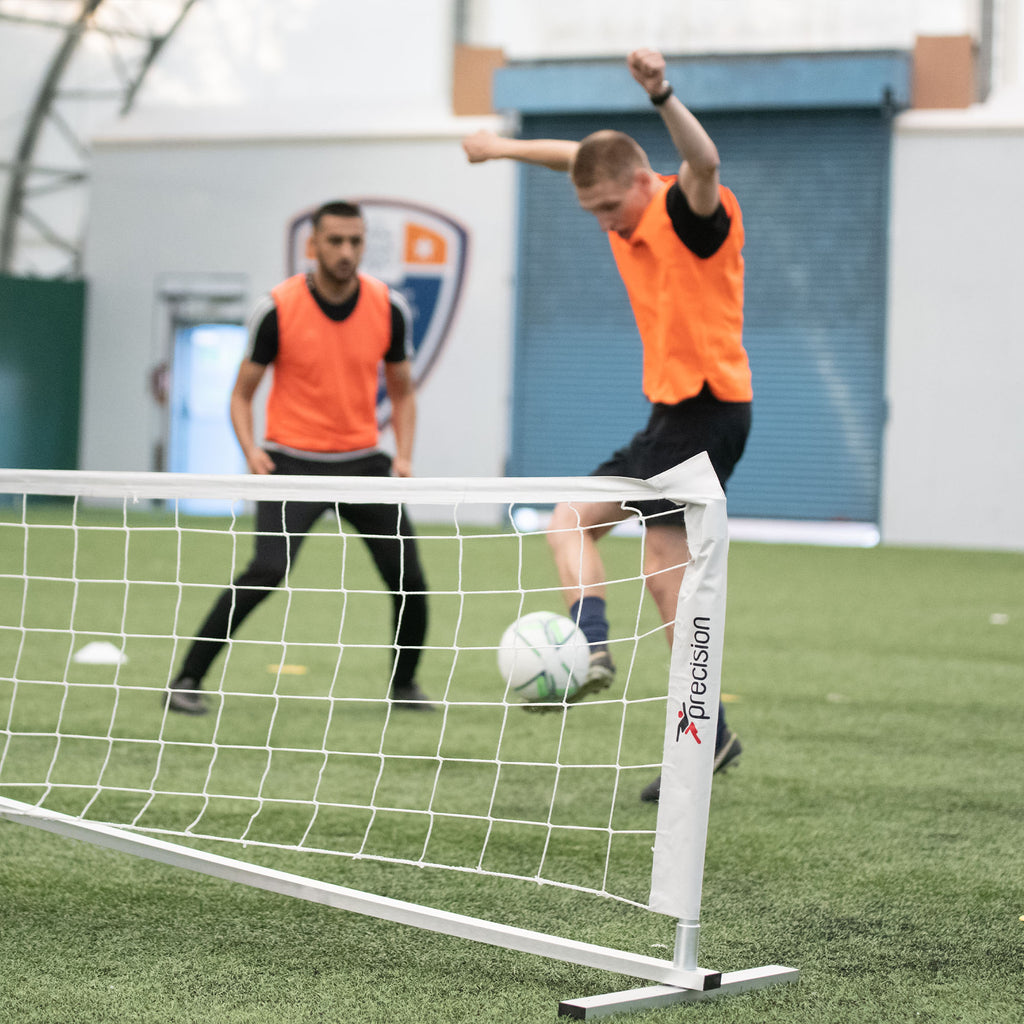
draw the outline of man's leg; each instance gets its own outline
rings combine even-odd
[[[663,621],[670,651],[674,640],[674,625],[677,609],[679,592],[690,555],[684,526],[665,524],[647,526],[645,537],[644,564],[646,583]],[[715,772],[719,770],[739,755],[742,748],[737,737],[727,728],[724,707],[720,701],[716,740]],[[645,801],[656,802],[660,794],[660,777],[645,788],[641,796]]]
[[[417,710],[432,710],[433,706],[417,684],[415,676],[425,642],[428,618],[426,593],[427,585],[418,554],[413,528],[403,507],[396,505],[347,505],[339,508],[339,514],[344,516],[364,539],[384,583],[391,595],[393,608],[394,648],[391,696],[401,706]]]
[[[294,560],[303,539],[323,510],[323,506],[306,502],[259,502],[257,506],[254,556],[248,566],[220,596],[199,629],[167,696],[168,706],[173,710],[189,714],[204,714],[208,708],[198,692],[210,666],[226,643],[249,614],[280,584]]]
[[[596,544],[616,523],[632,515],[615,502],[574,504],[562,503],[556,506],[546,533],[570,616],[578,622],[591,647],[590,665],[587,676],[580,688],[568,700],[573,703],[608,687],[614,676],[614,665],[607,648],[608,630],[605,601],[605,570]]]
[[[648,590],[654,600],[666,629],[666,638],[671,649],[674,638],[674,628],[679,592],[690,556],[685,529],[682,525],[648,525],[645,531],[643,565]]]

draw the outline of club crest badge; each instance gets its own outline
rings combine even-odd
[[[420,385],[443,351],[462,292],[468,256],[468,232],[462,225],[441,211],[401,200],[353,197],[363,211],[367,234],[365,251],[360,270],[385,282],[406,309],[410,329],[406,339],[415,383]],[[312,230],[313,208],[298,215],[289,224],[287,242],[287,269],[289,275],[303,272],[311,267],[305,253],[306,242]],[[390,420],[390,407],[382,384],[378,392],[378,416],[382,426]]]

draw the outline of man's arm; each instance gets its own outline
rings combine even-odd
[[[570,170],[579,147],[577,142],[550,139],[528,140],[503,137],[484,129],[465,137],[462,144],[470,163],[478,163],[496,159],[511,159],[525,163],[548,167],[553,170],[566,172]]]
[[[235,433],[246,459],[250,472],[261,475],[270,474],[275,467],[271,457],[257,445],[254,438],[253,399],[257,389],[268,367],[245,358],[241,364],[230,399],[230,417]]]
[[[657,107],[682,161],[678,174],[678,183],[693,212],[700,216],[711,216],[719,205],[719,171],[720,159],[716,146],[697,119],[676,96],[671,95]],[[665,77],[665,59],[658,51],[641,49],[630,53],[627,63],[634,78],[652,97],[662,95],[668,86]]]
[[[396,362],[384,362],[385,385],[392,409],[392,425],[394,433],[396,450],[393,466],[395,474],[400,477],[412,477],[412,456],[414,443],[416,420],[416,408],[415,389],[412,377],[411,363],[407,360]]]

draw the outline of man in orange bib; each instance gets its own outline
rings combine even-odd
[[[672,92],[661,53],[643,48],[628,55],[628,67],[660,114],[682,161],[675,176],[656,175],[641,147],[630,136],[614,131],[598,131],[581,141],[508,139],[483,130],[462,141],[470,162],[505,158],[569,172],[580,204],[605,231],[630,300],[643,345],[643,390],[653,407],[647,426],[594,472],[646,479],[706,450],[723,487],[742,454],[751,424],[751,374],[743,342],[743,220],[737,198],[720,183],[718,150],[697,119]],[[644,572],[649,590],[664,620],[670,646],[678,594],[689,555],[681,510],[668,502],[644,502],[627,511],[614,502],[556,506],[547,534],[571,616],[578,621],[592,648],[590,670],[574,701],[609,687],[616,671],[607,647],[609,629],[605,611],[605,574],[596,544],[616,523],[636,512],[645,520]],[[721,713],[719,719],[714,770],[721,770],[738,756],[742,747]],[[658,801],[660,777],[643,791],[643,800]]]
[[[231,420],[251,473],[340,476],[410,476],[416,414],[414,385],[406,352],[407,325],[403,308],[384,283],[358,271],[365,244],[365,225],[359,206],[339,201],[325,204],[315,213],[307,253],[316,263],[311,273],[295,275],[274,288],[251,318],[251,348],[238,373],[230,401]],[[409,519],[400,505],[294,501],[257,503],[255,551],[251,562],[214,605],[164,697],[170,711],[196,715],[208,711],[200,685],[214,659],[248,614],[283,580],[306,535],[324,512],[346,518],[364,539],[393,601],[394,655],[389,697],[397,708],[433,710],[414,678],[427,627],[426,585]],[[377,395],[380,363],[391,405],[396,451],[394,460],[378,448]],[[275,368],[266,408],[266,438],[261,446],[254,439],[253,398],[270,364]]]

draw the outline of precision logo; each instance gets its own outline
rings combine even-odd
[[[689,698],[683,709],[678,712],[677,743],[685,735],[690,734],[699,745],[700,741],[696,721],[709,721],[711,717],[708,711],[706,697],[711,635],[711,619],[705,615],[693,618],[692,625],[691,656],[688,663],[689,673]]]
[[[685,735],[690,734],[698,745],[702,742],[700,738],[695,724],[690,719],[685,709],[681,709],[678,713],[679,722],[677,726],[677,742]]]

